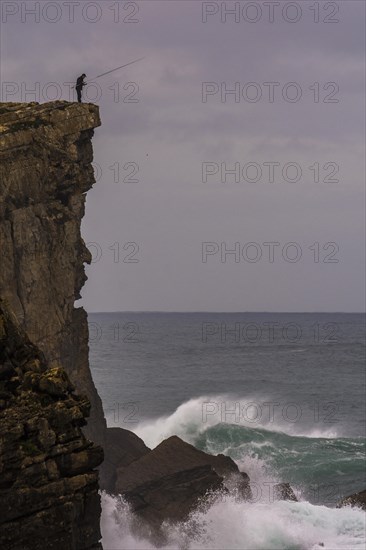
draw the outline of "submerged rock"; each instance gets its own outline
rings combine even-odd
[[[298,502],[298,500],[294,492],[289,483],[281,483],[274,485],[274,490],[273,497],[274,495],[274,500],[284,500],[289,501]]]
[[[346,506],[358,507],[364,510],[366,510],[366,490],[363,490],[363,491],[347,496],[342,499],[341,499],[339,503],[337,503],[337,508],[343,507]]]

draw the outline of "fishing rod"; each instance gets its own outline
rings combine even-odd
[[[88,79],[88,82],[86,82],[86,84],[89,83],[89,82],[106,75],[125,67],[126,67],[144,59],[145,59],[145,57],[141,57],[143,58],[140,58],[130,62],[118,67],[111,70],[103,73],[96,76],[91,79]]]

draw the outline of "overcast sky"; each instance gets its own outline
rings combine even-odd
[[[68,101],[71,88],[66,84],[85,72],[89,78],[146,55],[144,60],[98,80],[87,88],[89,100],[99,104],[102,124],[95,132],[93,142],[97,182],[88,194],[82,232],[94,255],[81,301],[88,311],[149,310],[184,311],[364,311],[365,257],[364,183],[365,5],[363,1],[317,2],[226,2],[226,7],[237,12],[224,14],[224,2],[170,1],[106,2],[2,2],[2,101],[46,101],[57,96]],[[33,88],[36,94],[24,93]]]

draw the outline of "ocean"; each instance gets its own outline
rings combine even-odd
[[[224,496],[207,509],[197,511],[186,524],[167,528],[168,549],[243,549],[248,550],[338,548],[365,548],[365,512],[349,508],[336,509],[336,504],[341,497],[366,488],[365,455],[365,318],[364,314],[320,313],[193,313],[122,312],[122,313],[89,313],[90,360],[93,377],[102,401],[109,426],[118,426],[134,431],[152,448],[173,433],[206,452],[227,454],[250,476],[254,501],[246,503]],[[132,533],[129,507],[120,499],[103,494],[102,535],[105,550],[154,549],[149,542]],[[274,502],[273,484],[288,481],[300,502]]]

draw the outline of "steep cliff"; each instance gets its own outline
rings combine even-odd
[[[0,547],[4,550],[41,550],[48,548],[63,550],[101,549],[99,524],[100,508],[100,498],[98,494],[98,473],[95,469],[103,460],[103,449],[87,440],[80,429],[89,413],[90,405],[87,399],[74,394],[74,389],[64,369],[54,361],[51,369],[40,350],[29,341],[4,302],[0,300]]]
[[[91,441],[103,445],[106,437],[106,425],[101,402],[92,379],[88,362],[88,326],[85,310],[73,306],[86,279],[83,266],[91,259],[80,234],[81,220],[84,214],[85,194],[94,182],[91,139],[95,127],[100,125],[98,106],[53,101],[43,105],[14,103],[0,104],[0,296],[15,315],[13,321],[3,309],[0,318],[0,408],[1,422],[0,445],[0,503],[2,511],[0,547],[15,550],[50,548],[57,550],[100,548],[98,474],[95,469],[103,460],[103,450]],[[102,473],[109,462],[104,462]],[[90,414],[88,425],[85,419]]]
[[[91,412],[85,432],[91,440],[103,445],[106,426],[101,402],[92,379],[88,362],[88,329],[86,312],[81,308],[75,308],[74,304],[85,281],[84,264],[90,262],[90,255],[80,235],[80,225],[84,212],[85,194],[95,181],[91,163],[93,157],[91,141],[95,127],[100,125],[98,106],[90,104],[80,104],[58,101],[43,104],[31,103],[0,103],[0,245],[1,249],[0,296],[6,299],[29,337],[43,352],[50,367],[61,364],[78,390],[87,395],[91,403]]]
[[[0,372],[0,505],[2,509],[0,547],[11,550],[38,550],[45,548],[77,550],[99,548],[99,525],[100,507],[98,488],[122,493],[132,505],[139,527],[142,519],[157,535],[163,520],[184,521],[191,510],[195,509],[206,493],[221,488],[228,491],[233,483],[243,499],[250,498],[249,478],[227,457],[213,457],[176,438],[170,438],[152,451],[133,433],[117,428],[107,429],[101,401],[93,382],[88,362],[88,328],[86,311],[74,306],[86,278],[83,265],[92,260],[80,233],[86,193],[94,183],[91,140],[94,130],[100,123],[98,106],[57,101],[44,104],[0,104]],[[14,320],[8,310],[15,312]]]

